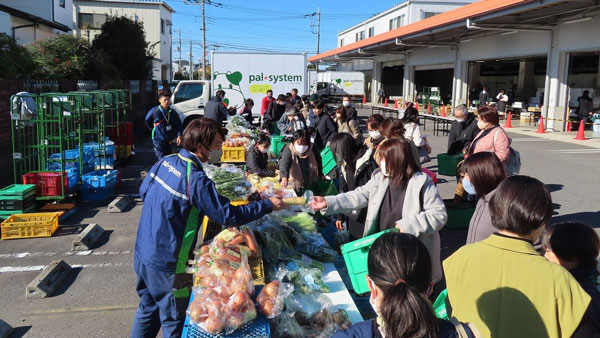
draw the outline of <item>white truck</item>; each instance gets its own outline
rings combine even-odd
[[[316,74],[317,82],[317,94],[322,97],[335,98],[341,98],[342,96],[349,95],[355,99],[361,99],[365,93],[365,78],[364,73],[355,71],[328,71],[324,72],[319,72]]]
[[[204,114],[204,106],[217,90],[221,89],[225,91],[224,102],[226,106],[235,108],[239,111],[247,98],[252,98],[254,102],[253,113],[254,118],[260,116],[261,104],[262,100],[266,95],[267,90],[272,89],[275,96],[289,92],[294,88],[298,89],[298,95],[307,94],[307,60],[306,53],[245,53],[212,51],[211,55],[212,65],[212,80],[181,81],[175,89],[172,95],[172,107],[179,115],[184,127],[193,119]]]

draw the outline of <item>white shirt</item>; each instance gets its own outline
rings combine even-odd
[[[425,145],[425,142],[421,135],[419,125],[418,125],[413,122],[409,122],[404,125],[405,129],[405,135],[404,133],[405,138],[413,142],[417,147],[421,147]]]

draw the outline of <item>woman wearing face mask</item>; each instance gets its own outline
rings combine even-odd
[[[349,119],[347,115],[347,109],[343,106],[341,106],[336,109],[336,116],[335,120],[338,129],[338,133],[347,133],[351,135],[354,139],[357,145],[364,143],[363,138],[357,121],[353,119]]]
[[[301,193],[306,187],[320,179],[322,168],[321,158],[319,153],[311,143],[310,136],[305,130],[298,130],[294,133],[292,142],[284,148],[281,154],[281,159],[279,163],[279,167],[281,179],[281,186],[290,189],[294,189],[297,193]]]
[[[446,209],[435,185],[429,176],[421,172],[411,153],[409,141],[402,138],[395,138],[383,142],[378,149],[377,159],[379,160],[380,170],[375,171],[368,183],[351,191],[334,196],[314,197],[310,203],[315,210],[321,210],[324,215],[343,214],[349,214],[356,210],[368,207],[363,236],[367,236],[391,228],[396,228],[403,232],[417,236],[427,247],[432,258],[434,281],[439,281],[442,277],[440,258],[440,240],[438,232],[445,224],[447,219]]]
[[[466,192],[471,195],[475,195],[479,198],[477,204],[476,209],[471,219],[467,237],[467,244],[474,243],[485,239],[498,230],[492,223],[489,208],[489,202],[494,195],[497,187],[506,177],[502,164],[496,155],[490,152],[482,152],[473,155],[464,161],[461,167],[462,185]]]
[[[483,152],[491,152],[495,153],[502,163],[505,169],[510,155],[510,148],[511,140],[503,128],[499,126],[499,116],[495,108],[488,106],[484,106],[478,109],[478,120],[477,125],[480,131],[471,143],[467,152],[466,157],[470,156],[476,153]]]
[[[457,331],[452,321],[437,319],[428,298],[432,291],[432,272],[431,259],[426,247],[416,238],[412,235],[400,233],[388,233],[375,240],[368,254],[368,270],[367,281],[371,293],[370,302],[377,315],[376,319],[366,321],[354,324],[350,329],[336,333],[332,338],[381,338],[404,337],[435,338],[451,338],[458,337]],[[474,337],[476,336],[470,326],[466,324],[454,322]]]
[[[384,139],[401,138],[405,138],[405,134],[406,132],[403,124],[400,120],[393,118],[389,118],[384,121],[381,125],[381,132],[384,138]],[[409,142],[411,148],[411,152],[417,164],[420,164],[419,150],[413,142]]]
[[[367,128],[369,137],[365,141],[365,146],[370,149],[375,149],[383,139],[383,137],[380,131],[380,126],[385,120],[383,116],[379,114],[373,114],[368,118],[367,123]]]
[[[265,134],[260,134],[257,141],[255,145],[249,148],[246,154],[246,163],[247,169],[249,173],[256,174],[261,177],[272,177],[276,176],[279,172],[279,170],[271,170],[267,169],[268,159],[267,153],[270,147],[271,143],[269,136]]]

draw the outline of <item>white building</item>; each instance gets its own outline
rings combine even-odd
[[[336,65],[345,64],[369,63],[373,67],[363,72],[372,76],[370,96],[373,103],[377,100],[377,90],[383,86],[386,95],[413,102],[428,88],[438,88],[443,101],[452,105],[467,104],[473,105],[481,88],[486,85],[493,98],[501,88],[514,93],[514,103],[527,105],[545,118],[547,129],[560,131],[566,129],[570,110],[577,106],[576,97],[588,89],[594,101],[594,107],[598,107],[600,99],[600,35],[597,28],[600,24],[600,10],[595,3],[561,0],[527,1],[481,0],[405,26],[345,45],[310,58],[310,62],[328,63]],[[541,106],[541,113],[534,110]]]
[[[464,5],[472,2],[475,0],[406,0],[385,11],[371,17],[349,28],[340,31],[337,36],[338,48],[346,45],[407,25]]]
[[[0,32],[5,33],[15,39],[18,44],[24,45],[60,34],[68,33],[73,28],[72,15],[72,0],[2,0],[0,3]]]
[[[159,0],[73,0],[72,22],[74,22],[73,35],[87,39],[91,42],[100,31],[100,28],[109,15],[126,16],[136,21],[142,22],[146,35],[146,39],[150,44],[154,45],[155,59],[153,63],[153,79],[170,81],[172,70],[172,53],[171,49],[172,39],[172,15],[174,11],[165,1]]]

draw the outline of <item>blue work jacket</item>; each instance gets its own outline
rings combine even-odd
[[[170,108],[165,112],[160,105],[149,110],[145,118],[145,124],[152,132],[152,138],[154,147],[159,150],[168,150],[167,148],[171,143],[175,139],[181,135],[183,131],[182,124],[177,113]]]
[[[185,273],[185,264],[192,254],[195,244],[196,232],[201,225],[204,216],[224,226],[239,226],[259,218],[272,211],[273,206],[270,200],[263,200],[242,206],[232,206],[228,199],[218,194],[214,182],[208,178],[202,168],[202,164],[196,155],[182,149],[179,153],[167,156],[154,165],[141,185],[139,193],[144,203],[138,227],[135,254],[143,263],[155,269],[168,272]]]

